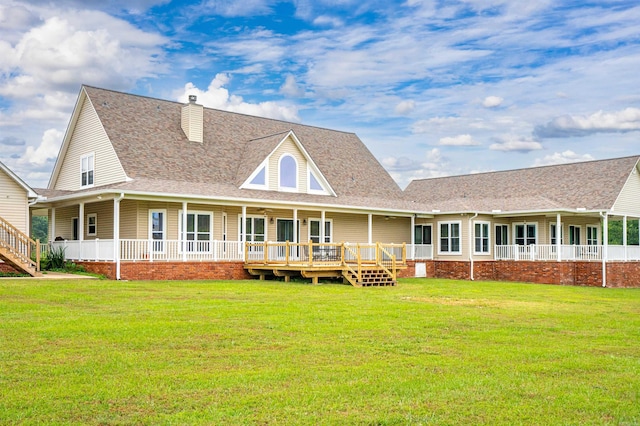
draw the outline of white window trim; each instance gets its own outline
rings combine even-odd
[[[86,235],[89,236],[97,236],[97,213],[91,213],[86,215]],[[90,231],[90,219],[93,218],[94,220],[94,225],[93,223],[94,228],[94,232],[92,234]]]
[[[299,167],[298,160],[292,154],[288,153],[283,153],[280,157],[278,161],[278,190],[284,192],[299,192],[300,179],[299,178]],[[295,166],[295,187],[282,187],[282,168],[281,164],[284,158],[290,157],[294,160]]]
[[[549,236],[548,241],[549,239],[549,244],[551,244],[555,245],[555,243],[552,243],[552,233],[551,231],[552,227],[557,226],[557,222],[550,222],[549,225]],[[563,245],[565,240],[564,233],[564,222],[561,222],[560,226],[561,230],[561,234],[560,245]]]
[[[325,188],[323,184],[321,179],[319,179],[317,175],[313,172],[312,168],[308,165],[307,166],[307,193],[321,195],[330,195],[328,191]],[[311,186],[311,179],[312,175],[322,188],[321,190],[312,189]]]
[[[152,245],[149,250],[154,253],[165,253],[166,249],[167,233],[167,209],[149,209],[148,220],[148,238]],[[160,240],[153,240],[152,217],[153,213],[162,213],[163,223],[163,232],[162,230],[163,238]],[[154,250],[153,241],[162,241],[162,250]]]
[[[586,227],[585,244],[589,245],[589,236],[588,238],[589,229],[595,229],[596,231],[596,241],[594,245],[600,245],[600,234],[601,234],[600,230],[600,226],[596,225],[586,225]]]
[[[95,154],[96,153],[92,152],[81,156],[80,161],[80,188],[90,188],[94,186],[95,182],[96,175],[95,170]],[[92,183],[84,185],[82,183],[82,179],[83,169],[82,164],[85,158],[91,158],[91,162],[90,167],[86,172],[93,171],[93,176]],[[88,166],[89,167],[89,163]]]
[[[438,237],[437,241],[438,253],[440,255],[462,255],[462,248],[463,250],[462,244],[463,240],[462,231],[462,221],[437,221]],[[459,237],[458,235],[459,243],[459,251],[441,251],[441,225],[446,224],[448,225],[453,224],[458,224]],[[450,242],[452,237],[448,237]]]
[[[246,217],[247,219],[252,218],[260,218],[265,220],[264,228],[264,241],[268,241],[268,230],[269,220],[266,216],[262,215],[253,215],[247,214]],[[245,237],[243,240],[242,235],[243,223],[243,218],[242,214],[238,214],[238,225],[237,230],[238,234],[238,241],[243,241],[247,242],[246,235],[246,229],[245,232]],[[256,235],[253,232],[252,235]],[[254,240],[250,242],[255,242]]]
[[[208,215],[210,218],[210,235],[209,240],[185,240],[186,242],[193,241],[209,241],[209,250],[187,250],[188,253],[209,253],[213,251],[213,245],[214,237],[213,239],[214,223],[214,213],[210,211],[187,210],[187,215],[191,214],[198,215]],[[179,209],[178,214],[178,232],[179,240],[182,241],[183,240],[182,225],[182,218],[183,211]],[[179,252],[182,253],[182,243],[178,246],[180,247]],[[196,224],[194,222],[194,227]]]
[[[491,255],[491,249],[492,245],[491,240],[491,229],[492,225],[490,221],[473,221],[473,233],[474,231],[473,240],[473,251],[474,255]],[[486,224],[487,226],[487,235],[486,235],[488,242],[487,247],[487,251],[476,251],[476,244],[475,225],[477,224],[481,225]]]
[[[267,190],[269,187],[269,172],[268,161],[266,160],[261,163],[247,179],[241,188],[252,189]],[[266,170],[265,171],[265,181],[264,185],[256,184],[252,183],[253,179],[259,174],[262,169]]]
[[[516,242],[516,234],[515,230],[518,225],[524,225],[525,227],[525,234],[524,238],[526,243],[527,238],[526,233],[526,226],[529,225],[534,225],[535,227],[535,238],[534,245],[538,245],[539,233],[538,228],[539,230],[538,223],[539,222],[516,222],[512,224],[512,241],[515,246]]]
[[[329,241],[322,242],[320,243],[328,244],[333,242],[333,235],[334,231],[333,224],[333,219],[327,218],[325,218],[325,223],[329,223],[331,232],[329,236]],[[314,221],[321,223],[321,218],[309,218],[307,219],[308,227],[307,225],[308,230],[307,235],[307,241],[311,241],[311,222]],[[326,240],[326,236],[325,234],[325,238]]]

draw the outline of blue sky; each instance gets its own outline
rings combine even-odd
[[[563,1],[463,0],[459,1],[253,0],[184,2],[160,0],[83,0],[31,1],[1,0],[0,13],[0,159],[34,187],[46,186],[81,84],[90,85],[182,102],[193,92],[205,106],[258,115],[357,133],[402,188],[412,179],[607,158],[640,154],[640,5],[634,1]]]

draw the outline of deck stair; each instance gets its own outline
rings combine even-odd
[[[40,276],[40,244],[38,240],[34,241],[25,234],[16,228],[4,219],[0,217],[0,259],[17,270],[28,274],[32,276]],[[35,260],[32,259],[32,253],[34,256]]]
[[[345,280],[355,286],[361,287],[378,286],[395,286],[397,283],[389,273],[382,268],[376,267],[367,267],[369,268],[361,270],[360,279],[358,279],[357,274],[347,269],[343,273]]]

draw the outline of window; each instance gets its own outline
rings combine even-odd
[[[151,241],[151,252],[164,252],[165,248],[164,242],[166,238],[166,210],[149,210],[149,238]]]
[[[415,244],[426,245],[432,245],[432,225],[425,225],[419,224],[421,225],[415,225],[414,230],[414,234]]]
[[[581,230],[579,226],[571,225],[569,227],[569,244],[572,245],[580,245],[581,237]]]
[[[279,164],[279,188],[283,190],[289,190],[289,191],[297,189],[297,163],[294,157],[288,154],[284,154],[280,159]]]
[[[239,215],[239,219],[238,222],[240,226],[239,233],[239,239],[242,240],[243,232],[245,237],[243,241],[252,242],[260,242],[265,241],[266,235],[265,218],[262,216],[254,216],[256,217],[248,216],[246,218],[246,225],[243,229],[242,222],[242,215]],[[246,229],[246,233],[245,233],[244,229]]]
[[[310,172],[309,177],[309,189],[313,191],[319,191],[324,192],[323,189],[318,180],[312,172]]]
[[[90,154],[81,157],[81,187],[93,186],[94,182],[94,154]]]
[[[596,226],[587,226],[586,231],[587,229],[587,245],[598,245],[598,227]]]
[[[315,243],[320,243],[320,219],[309,219],[309,240]],[[332,220],[325,220],[324,229],[324,243],[330,243],[332,240]]]
[[[550,226],[550,242],[553,246],[557,244],[557,223],[551,223]],[[561,227],[560,244],[564,244],[564,237],[563,226],[561,222]]]
[[[508,232],[508,225],[500,224],[495,226],[495,244],[499,246],[508,245],[509,245]]]
[[[182,225],[183,226],[182,210],[179,213],[179,231],[181,238],[186,237],[187,243],[186,250],[190,252],[210,252],[211,250],[213,216],[211,212],[195,212],[187,213],[187,224],[186,235],[183,235]]]
[[[529,245],[536,244],[537,236],[537,224],[514,224],[514,232],[515,234],[514,243],[518,245]]]
[[[489,230],[490,224],[489,222],[474,222],[474,238],[475,244],[474,249],[474,253],[479,254],[486,254],[490,252],[489,248],[490,244]]]
[[[250,183],[251,185],[260,186],[264,186],[266,182],[266,167],[262,167],[259,171],[253,178]]]
[[[439,236],[440,241],[439,248],[439,253],[450,254],[461,254],[461,248],[460,244],[461,240],[460,233],[460,221],[456,222],[439,222],[440,235]]]
[[[87,236],[96,236],[97,234],[97,214],[93,213],[87,215]]]

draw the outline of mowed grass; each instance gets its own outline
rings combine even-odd
[[[5,424],[395,424],[640,424],[640,290],[566,287],[525,284],[416,279],[406,279],[397,288],[354,288],[343,285],[247,281],[173,282],[119,282],[99,280],[48,281],[0,280],[0,423]]]

